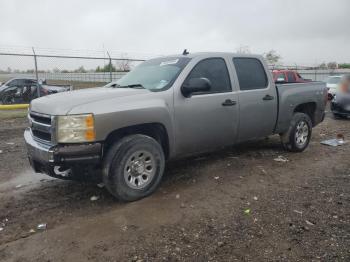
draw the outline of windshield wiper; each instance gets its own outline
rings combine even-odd
[[[145,89],[145,87],[141,84],[129,84],[131,85],[127,85],[124,87],[132,88],[138,88]],[[121,86],[123,87],[125,86]]]

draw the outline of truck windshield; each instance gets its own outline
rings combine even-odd
[[[110,83],[105,87],[120,88],[144,88],[148,89],[152,91],[162,91],[168,89],[174,82],[182,70],[188,63],[192,59],[187,57],[166,57],[162,58],[152,59],[144,62],[128,73],[120,79],[115,82]]]

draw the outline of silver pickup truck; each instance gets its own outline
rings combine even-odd
[[[51,176],[66,179],[76,179],[87,174],[88,170],[100,170],[101,178],[112,195],[124,201],[134,201],[154,192],[161,180],[167,160],[215,150],[234,144],[275,134],[279,134],[286,151],[301,152],[308,146],[311,136],[312,128],[324,120],[327,91],[325,84],[320,82],[301,83],[276,85],[262,56],[225,53],[198,53],[165,57],[148,60],[137,67],[122,78],[103,87],[57,94],[37,99],[32,101],[28,117],[30,124],[24,135],[26,141],[30,163],[36,172],[43,172]]]

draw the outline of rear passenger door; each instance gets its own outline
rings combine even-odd
[[[240,90],[238,94],[239,100],[239,117],[240,117],[238,133],[238,138],[239,142],[271,135],[274,129],[277,117],[277,101],[275,84],[273,83],[272,79],[269,79],[266,73],[266,68],[259,59],[248,57],[234,57],[233,62],[237,76]]]

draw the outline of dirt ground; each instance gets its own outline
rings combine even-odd
[[[350,120],[334,120],[328,115],[324,122],[313,130],[313,137],[309,147],[304,153],[287,153],[281,148],[278,135],[256,142],[251,142],[211,154],[175,162],[169,163],[160,189],[150,197],[136,202],[125,204],[114,200],[105,190],[95,185],[56,180],[32,172],[28,164],[22,136],[26,123],[24,119],[0,119],[0,218],[0,261],[293,261],[350,261],[350,142],[340,147],[321,146],[320,140],[334,138],[340,132],[350,141]],[[273,160],[280,155],[286,157],[289,162],[278,162]],[[40,223],[46,223],[46,229],[36,229]],[[90,196],[99,196],[98,201],[91,201]]]

